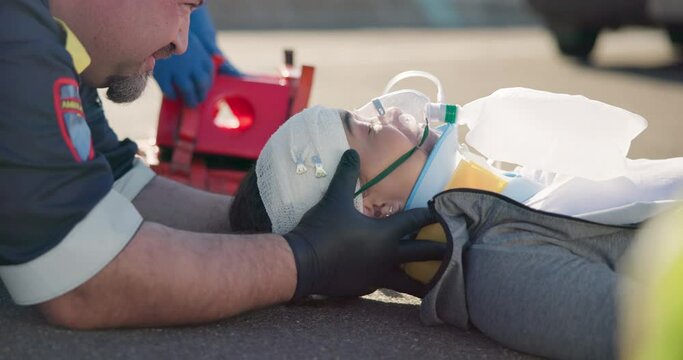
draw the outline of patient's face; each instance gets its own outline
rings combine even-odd
[[[341,111],[342,118],[350,147],[359,153],[361,160],[360,181],[362,185],[374,178],[400,157],[419,143],[422,137],[424,128],[408,115],[402,114],[398,108],[390,108],[385,115],[379,118],[369,119],[363,118],[353,113]],[[368,216],[377,217],[385,217],[403,210],[413,187],[428,157],[428,153],[436,140],[436,134],[430,133],[429,140],[406,161],[390,174],[363,194],[364,213]]]

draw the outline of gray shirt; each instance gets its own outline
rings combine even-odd
[[[485,334],[501,343],[514,349],[545,357],[567,359],[608,359],[617,357],[617,303],[620,281],[624,281],[617,271],[617,264],[634,238],[636,227],[608,226],[531,209],[497,194],[474,190],[461,189],[448,191],[437,196],[431,204],[438,213],[447,229],[448,242],[451,249],[450,258],[443,263],[434,286],[422,303],[421,318],[425,324],[449,324],[465,329],[472,325]]]

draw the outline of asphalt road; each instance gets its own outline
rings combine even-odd
[[[488,30],[377,30],[294,32],[221,32],[220,45],[238,67],[248,72],[271,73],[280,63],[284,47],[296,48],[298,61],[316,66],[318,71],[311,103],[348,108],[358,107],[380,92],[390,77],[403,70],[417,69],[430,71],[442,79],[449,102],[464,103],[486,95],[501,87],[524,86],[554,91],[581,94],[619,106],[643,115],[650,121],[650,128],[634,142],[631,153],[632,158],[683,156],[680,138],[683,133],[683,65],[676,58],[664,35],[658,31],[636,29],[608,34],[600,39],[593,65],[578,64],[558,56],[550,37],[540,28]],[[449,327],[426,327],[419,324],[417,299],[398,295],[386,296],[379,293],[357,301],[313,303],[303,306],[280,306],[205,326],[174,329],[127,330],[100,332],[75,332],[51,328],[32,310],[13,306],[0,289],[0,359],[104,359],[155,358],[172,359],[255,358],[526,358],[521,354],[508,350],[476,332],[465,332]],[[147,148],[154,137],[160,99],[159,89],[153,83],[139,102],[124,106],[105,103],[112,125],[122,137],[131,137]],[[433,95],[434,91],[423,83],[407,83]]]
[[[77,332],[54,328],[46,325],[38,313],[31,308],[20,308],[11,304],[4,289],[0,289],[0,359],[62,359],[66,360],[83,359],[348,359],[411,359],[418,358],[441,359],[531,359],[532,357],[506,349],[476,332],[465,332],[449,327],[424,327],[419,324],[417,299],[394,293],[389,297],[379,292],[367,298],[333,302],[327,301],[275,307],[204,326],[182,328]]]

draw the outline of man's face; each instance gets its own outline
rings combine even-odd
[[[74,30],[84,44],[92,59],[92,63],[83,74],[85,82],[96,87],[109,87],[107,95],[113,102],[129,102],[138,98],[144,89],[148,78],[154,68],[156,60],[185,52],[187,48],[190,12],[204,1],[202,0],[83,0],[74,11],[79,15],[65,20]]]

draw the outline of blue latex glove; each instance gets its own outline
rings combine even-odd
[[[198,38],[190,32],[188,40],[188,48],[185,54],[158,61],[154,70],[154,76],[165,96],[174,100],[180,98],[186,106],[195,107],[200,103],[205,100],[209,90],[212,86],[214,74],[214,65],[211,56],[202,45]]]
[[[217,55],[224,57],[216,42],[216,32],[207,7],[203,6],[193,12],[190,25],[190,32],[195,34],[204,47],[212,56]],[[236,76],[241,76],[242,74],[239,70],[234,67],[230,62],[226,60],[219,69],[219,73]]]
[[[185,54],[158,61],[155,67],[154,76],[165,96],[174,100],[180,98],[186,106],[195,107],[205,100],[212,85],[215,71],[212,56],[217,55],[223,56],[216,44],[215,37],[215,30],[209,16],[207,7],[203,6],[192,13],[190,31],[188,37],[188,48]],[[232,75],[242,75],[239,71],[227,61],[218,70],[222,73]]]

